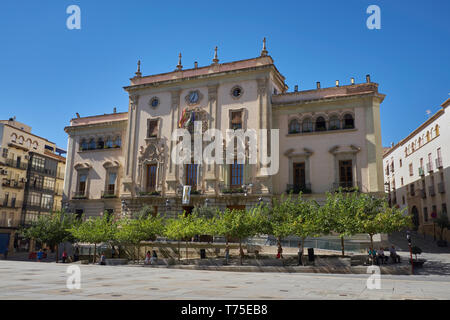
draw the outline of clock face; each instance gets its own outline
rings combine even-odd
[[[189,98],[189,102],[192,104],[194,104],[198,102],[199,98],[199,96],[198,91],[192,91],[191,93],[190,91]]]

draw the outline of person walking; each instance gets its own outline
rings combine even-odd
[[[225,254],[226,264],[228,265],[230,255],[229,254],[229,246],[227,243],[225,250]]]
[[[67,254],[66,250],[63,250],[62,257],[62,262],[65,263],[66,263],[67,258]]]
[[[298,242],[298,265],[303,265],[302,261],[303,249],[300,242]]]
[[[157,261],[157,254],[155,250],[153,250],[152,253],[152,257],[150,259],[150,264],[152,264],[152,265],[156,263]]]
[[[145,265],[146,263],[146,265],[150,263],[151,256],[150,251],[147,251],[146,256],[144,263]]]
[[[40,250],[37,252],[37,261],[40,262],[41,262],[41,261],[43,257],[43,253],[42,249],[38,249]]]
[[[100,259],[100,263],[98,264],[102,265],[106,265],[106,258],[104,254],[105,253],[102,253]]]

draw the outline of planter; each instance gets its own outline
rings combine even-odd
[[[448,245],[447,246],[447,241],[445,240],[438,240],[437,243],[438,247],[447,247]]]
[[[126,259],[122,259],[116,258],[114,259],[105,259],[106,266],[107,265],[124,265],[128,264],[128,260]]]

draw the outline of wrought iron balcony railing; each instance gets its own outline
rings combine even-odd
[[[2,184],[2,186],[12,188],[22,189],[26,186],[25,185],[23,182],[15,180],[9,179],[3,179]]]
[[[76,191],[72,193],[72,199],[88,199],[88,197],[86,191]]]
[[[101,194],[101,198],[117,198],[117,190],[105,190],[107,191],[102,191]]]
[[[435,159],[436,167],[437,168],[439,169],[444,167],[443,166],[442,158],[437,158]]]
[[[439,182],[438,185],[438,192],[441,193],[445,193],[445,186],[443,182]]]
[[[420,188],[419,193],[422,199],[426,198],[426,193],[425,189],[421,189]]]
[[[301,192],[305,194],[309,194],[312,192],[311,189],[311,184],[307,183],[305,184],[287,184],[286,193],[291,193],[297,194]]]
[[[360,185],[358,181],[340,181],[342,182],[337,182],[333,183],[331,190],[331,191],[335,192],[341,190],[344,192],[353,192],[359,190],[361,190]]]
[[[2,162],[4,162],[6,166],[23,170],[27,170],[28,166],[28,163],[26,162],[17,162],[17,160],[11,159],[6,159]]]
[[[20,224],[20,220],[16,219],[0,219],[0,227],[5,228],[17,228]]]

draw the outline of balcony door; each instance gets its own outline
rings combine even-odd
[[[353,187],[353,183],[352,164],[352,160],[343,160],[339,161],[339,178],[340,178],[339,182],[339,186],[345,188],[349,188]]]
[[[305,177],[305,163],[303,162],[299,162],[301,163],[293,163],[293,174],[294,174],[293,178],[294,188],[304,188],[306,184]]]
[[[147,187],[146,185],[147,191],[155,191],[156,187],[156,179],[157,165],[155,164],[150,164],[148,165],[147,166]]]

